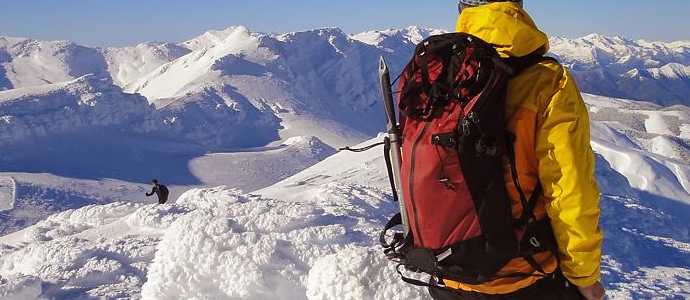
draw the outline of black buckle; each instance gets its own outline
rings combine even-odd
[[[454,132],[446,132],[448,133],[443,133],[432,135],[432,139],[431,143],[434,145],[450,148],[455,148],[458,144],[459,140],[458,142],[457,134]]]

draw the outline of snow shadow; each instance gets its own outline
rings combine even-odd
[[[145,135],[118,131],[114,129],[103,129],[86,132],[28,139],[0,146],[0,170],[5,172],[48,173],[71,178],[96,180],[108,178],[132,182],[148,183],[152,178],[157,178],[166,184],[177,185],[196,185],[201,183],[189,170],[188,164],[191,159],[203,155],[203,151],[200,147],[181,141],[168,140],[157,137],[149,137]]]
[[[17,182],[16,187],[16,194],[21,195],[19,199],[16,199],[12,209],[0,212],[0,236],[8,234],[35,224],[40,221],[45,219],[49,216],[62,211],[79,208],[93,204],[105,204],[113,201],[113,199],[104,199],[96,200],[89,195],[81,195],[71,192],[54,188],[43,187],[27,183]]]
[[[629,274],[639,274],[641,269],[646,268],[654,269],[661,267],[677,268],[690,270],[690,229],[687,225],[687,221],[690,217],[690,210],[688,205],[676,200],[666,197],[652,194],[631,187],[626,178],[611,168],[607,161],[597,154],[597,176],[602,193],[601,204],[601,219],[600,224],[604,233],[603,256],[603,281],[609,285],[621,283],[630,283],[638,279]]]
[[[10,61],[11,59],[10,54],[3,50],[0,50],[0,91],[5,90],[13,89],[14,88],[12,83],[11,82],[7,77],[7,72],[5,68],[2,64]]]

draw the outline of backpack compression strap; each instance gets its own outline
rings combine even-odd
[[[540,182],[537,182],[528,201],[518,179],[518,173],[516,164],[515,151],[513,145],[516,139],[514,134],[507,132],[506,153],[510,163],[511,175],[513,182],[518,192],[521,203],[523,208],[523,212],[520,218],[516,220],[516,228],[523,228],[528,225],[531,221],[535,220],[534,211],[539,195],[541,195],[543,188]],[[510,57],[502,60],[511,67],[514,77],[540,62],[549,60],[557,62],[557,60],[551,57],[543,56],[536,51],[522,57]]]

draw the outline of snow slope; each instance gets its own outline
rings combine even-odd
[[[183,299],[388,299],[394,296],[401,299],[425,299],[425,290],[402,283],[376,246],[378,230],[396,209],[387,188],[388,184],[380,147],[363,153],[338,153],[307,169],[272,186],[248,193],[225,187],[190,189],[169,205],[131,203],[125,199],[107,204],[94,204],[53,215],[31,227],[0,238],[0,274],[4,283],[0,285],[0,295],[22,295],[23,299],[58,298],[80,299],[84,298]],[[677,158],[687,155],[686,125],[688,108],[683,106],[662,108],[650,103],[585,95],[592,117],[593,146],[597,155],[596,175],[602,191],[602,227],[605,233],[603,279],[611,299],[684,299],[690,296],[690,231],[686,225],[690,212],[690,193],[684,186],[690,166]],[[662,138],[675,141],[678,149],[656,142]],[[296,139],[290,142],[303,143],[306,139]],[[362,145],[382,140],[378,137]]]
[[[170,43],[144,43],[130,47],[112,47],[100,49],[108,65],[108,70],[115,84],[122,87],[132,82],[153,71],[158,67],[182,56],[188,54],[190,50],[182,46]]]
[[[244,149],[233,152],[212,153],[192,159],[189,163],[190,172],[200,179],[205,186],[218,186],[222,185],[231,186],[246,191],[251,191],[271,185],[295,174],[313,165],[334,154],[336,150],[314,137],[292,137],[279,146],[253,149]]]
[[[92,204],[102,204],[116,201],[155,202],[155,199],[145,198],[143,194],[150,191],[149,180],[156,177],[170,188],[172,200],[191,187],[226,185],[248,191],[268,186],[286,178],[312,165],[333,153],[334,149],[314,137],[294,137],[280,146],[239,150],[234,152],[206,153],[192,147],[175,143],[166,143],[133,136],[118,136],[118,132],[111,132],[106,141],[98,136],[109,131],[99,131],[99,133],[63,135],[57,138],[40,139],[40,143],[31,142],[15,143],[14,147],[5,146],[0,177],[0,235],[10,233],[32,225],[50,215],[62,211]]]
[[[88,206],[54,215],[24,230],[1,238],[0,274],[4,283],[0,285],[0,295],[32,295],[22,299],[57,298],[82,299],[88,297],[103,299],[129,298],[136,299],[388,299],[395,296],[400,299],[425,299],[425,290],[402,283],[375,245],[378,230],[396,208],[387,189],[383,160],[378,150],[362,153],[339,153],[308,169],[276,185],[248,194],[224,187],[189,190],[170,205],[147,205],[123,202]],[[603,266],[604,280],[612,299],[683,299],[690,295],[687,277],[690,273],[690,233],[687,229],[688,205],[632,186],[627,177],[613,169],[602,155],[598,155],[597,174],[602,190],[602,225],[606,235]],[[642,171],[637,176],[672,180],[675,175]],[[617,138],[610,134],[598,135],[597,139],[611,141]],[[635,150],[623,150],[616,157],[629,156]]]

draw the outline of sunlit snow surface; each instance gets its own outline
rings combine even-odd
[[[1,238],[0,274],[3,278],[0,293],[8,299],[37,299],[41,297],[63,299],[119,299],[389,299],[394,296],[400,299],[424,299],[427,291],[402,283],[375,244],[380,227],[396,209],[387,189],[382,159],[378,148],[361,154],[340,153],[278,184],[249,194],[225,187],[188,190],[172,204],[161,205],[120,202],[103,205],[92,205],[54,215],[26,229]],[[690,295],[690,234],[687,226],[688,204],[635,188],[614,168],[625,169],[624,165],[612,166],[598,155],[597,175],[602,189],[602,226],[606,235],[603,266],[604,280],[612,299],[684,299]],[[671,179],[668,175],[650,173],[642,176]],[[594,140],[613,138],[598,136]],[[628,155],[629,149],[618,155]]]
[[[262,198],[223,187],[189,190],[172,205],[144,205],[118,202],[106,205],[95,205],[57,214],[23,231],[4,237],[2,241],[10,244],[2,247],[0,295],[8,295],[8,299],[31,294],[64,299],[108,298],[185,299],[308,299],[366,299],[387,299],[393,295],[414,299],[419,298],[420,290],[398,285],[398,280],[380,252],[371,247],[372,241],[385,217],[395,209],[386,193],[378,189],[355,185],[328,184],[322,187],[321,200],[297,202]]]

